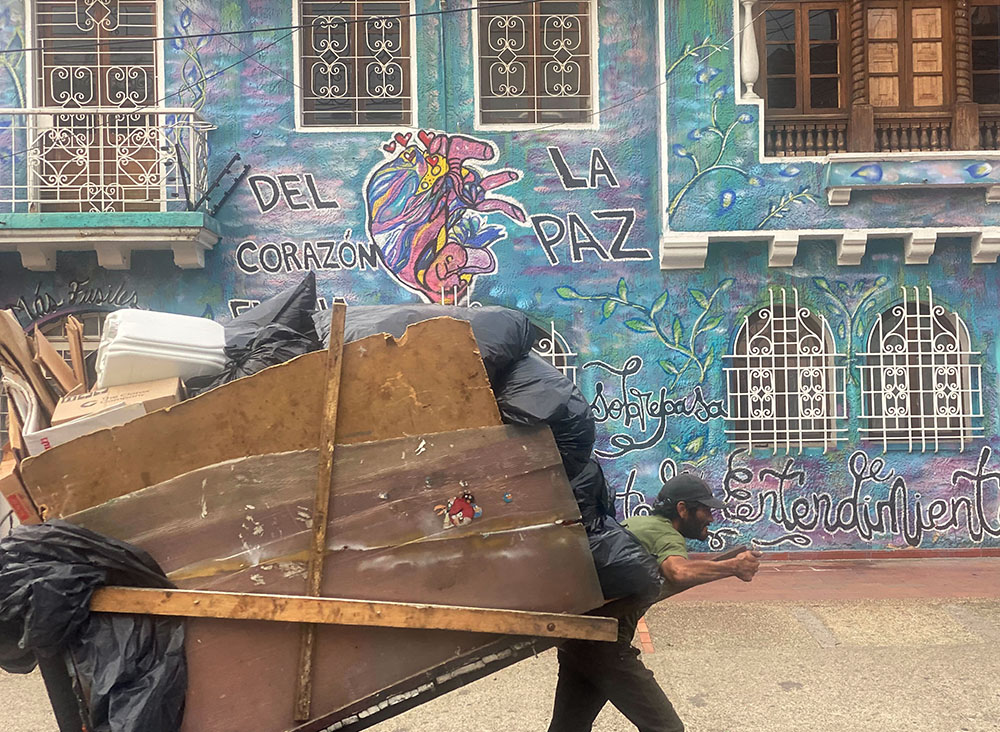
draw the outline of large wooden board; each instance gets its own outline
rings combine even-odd
[[[329,537],[322,594],[331,597],[557,612],[585,612],[603,603],[587,541],[549,429],[506,426],[468,430],[338,447],[335,456]],[[252,457],[198,470],[71,516],[70,520],[149,550],[181,588],[300,595],[305,586],[305,562],[317,452],[302,451]],[[298,629],[286,624],[194,619],[188,623],[189,690],[184,730],[277,732],[294,728],[292,709],[298,653]],[[318,630],[313,710],[317,716],[349,706],[491,642],[495,636],[448,631],[326,626]],[[483,514],[467,525],[447,527],[435,508],[465,490],[472,491]]]
[[[314,448],[318,445],[323,398],[325,352],[313,352],[118,427],[85,436],[23,462],[22,477],[37,506],[50,518],[65,516],[201,467],[244,456]],[[338,443],[345,444],[500,424],[499,414],[470,325],[446,317],[411,325],[400,340],[380,334],[344,346],[341,395],[336,430]]]

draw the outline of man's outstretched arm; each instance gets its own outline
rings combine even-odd
[[[735,576],[746,582],[751,581],[759,568],[761,552],[745,551],[734,557],[720,561],[704,560],[694,560],[679,556],[668,556],[659,567],[666,583],[673,592],[727,577]]]

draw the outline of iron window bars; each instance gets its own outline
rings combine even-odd
[[[727,378],[729,411],[726,433],[731,443],[752,449],[760,447],[788,453],[810,447],[833,448],[845,438],[846,426],[844,356],[835,352],[832,334],[826,319],[799,305],[798,291],[793,289],[790,303],[786,290],[769,291],[769,304],[746,317],[738,332],[732,353],[725,356],[728,364],[724,369]]]
[[[968,329],[960,317],[934,302],[931,287],[925,287],[925,299],[920,300],[920,288],[904,288],[902,301],[879,314],[868,338],[866,352],[859,353],[862,394],[861,433],[864,438],[881,443],[885,451],[892,444],[905,445],[909,451],[937,451],[943,443],[956,443],[962,451],[972,439],[983,436],[980,353],[971,349]]]

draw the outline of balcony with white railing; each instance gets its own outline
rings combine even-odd
[[[56,251],[97,250],[100,265],[113,269],[128,269],[132,251],[140,249],[172,249],[179,267],[199,267],[204,265],[204,252],[219,239],[204,208],[208,183],[208,133],[213,127],[194,110],[178,108],[59,108],[0,108],[0,252],[18,250],[25,268],[40,270],[54,270]]]

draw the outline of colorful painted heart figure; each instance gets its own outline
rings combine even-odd
[[[466,297],[476,276],[497,271],[497,261],[491,246],[506,237],[506,227],[486,222],[491,213],[500,213],[522,224],[526,221],[525,212],[518,203],[489,193],[518,179],[519,173],[510,169],[485,175],[469,161],[492,161],[497,154],[493,144],[461,135],[449,135],[420,131],[416,140],[372,171],[365,186],[365,197],[368,229],[393,277],[403,286],[433,303],[456,304]],[[397,134],[393,139],[401,144],[411,136]],[[393,152],[388,146],[382,146],[387,153]]]

